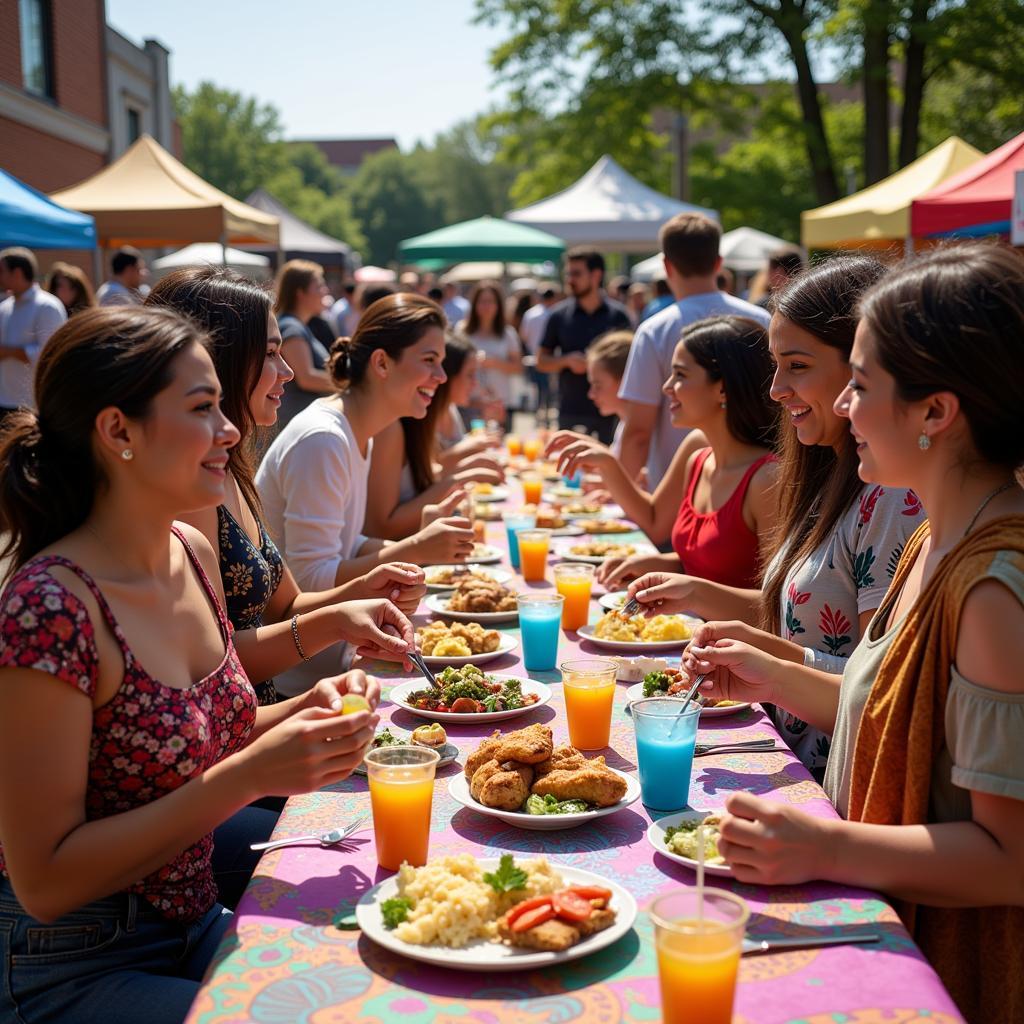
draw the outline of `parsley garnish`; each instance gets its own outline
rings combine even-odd
[[[499,869],[492,873],[483,874],[483,880],[499,893],[503,893],[525,888],[529,877],[526,872],[519,868],[515,867],[513,856],[509,854],[503,854],[500,859]]]
[[[383,922],[386,928],[392,929],[407,919],[408,912],[412,906],[411,901],[401,896],[383,901],[380,906]]]

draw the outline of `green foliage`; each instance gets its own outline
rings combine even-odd
[[[956,67],[932,82],[926,96],[921,122],[923,151],[941,142],[950,135],[957,135],[984,152],[991,151],[1019,133],[1024,125],[1024,88],[1009,90],[1001,88],[990,73],[966,67]]]

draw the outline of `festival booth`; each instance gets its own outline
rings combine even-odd
[[[740,227],[722,235],[719,250],[724,265],[738,274],[753,274],[763,268],[770,254],[781,248],[792,248],[792,242],[749,227]],[[634,265],[629,276],[635,281],[646,282],[665,278],[663,254],[659,253]]]
[[[271,274],[269,258],[260,254],[207,242],[209,243],[194,243],[168,255],[154,260],[152,266],[157,279],[172,271],[183,267],[204,266],[216,266],[227,267],[250,278],[267,279]]]
[[[355,281],[359,283],[393,283],[397,281],[397,275],[393,270],[372,265],[368,265],[359,268],[355,271],[354,276]]]
[[[911,203],[982,159],[981,152],[957,137],[953,136],[892,175],[861,191],[834,202],[801,214],[801,240],[806,249],[885,249],[904,244],[910,233]]]
[[[682,213],[700,213],[717,220],[718,212],[670,198],[646,186],[627,172],[610,156],[605,155],[577,182],[565,190],[529,206],[505,214],[506,220],[545,231],[557,236],[570,246],[586,244],[605,252],[634,253],[649,253],[659,247],[658,233],[662,225],[673,216]]]
[[[912,204],[910,232],[914,238],[973,237],[1010,234],[1016,172],[1024,170],[1024,132],[916,200]]]
[[[347,243],[323,233],[299,217],[270,193],[261,188],[252,192],[246,199],[247,205],[279,219],[280,225],[280,249],[285,260],[296,259],[311,260],[327,268],[337,268],[341,276],[345,276],[359,264],[358,256]],[[273,257],[275,252],[272,247],[249,245],[249,250]]]
[[[96,245],[96,232],[92,217],[63,207],[0,168],[0,248],[17,245],[37,249],[94,249]]]
[[[410,263],[426,259],[442,260],[452,264],[464,261],[492,261],[504,264],[512,262],[533,263],[560,260],[566,244],[558,237],[535,228],[512,223],[506,220],[486,216],[450,226],[402,241],[398,247],[399,262]]]

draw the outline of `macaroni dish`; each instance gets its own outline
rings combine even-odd
[[[690,638],[691,632],[684,619],[676,615],[659,615],[647,620],[641,614],[626,618],[614,611],[605,614],[595,625],[594,636],[603,639],[625,642],[664,642],[685,640]]]

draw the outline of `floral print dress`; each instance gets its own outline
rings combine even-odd
[[[805,648],[805,664],[839,675],[860,639],[859,614],[880,607],[906,542],[925,518],[921,503],[913,491],[867,484],[825,542],[801,563],[792,567],[783,582],[780,613],[781,635]],[[809,770],[821,780],[829,753],[829,737],[783,709],[775,708],[774,719],[779,732]]]

